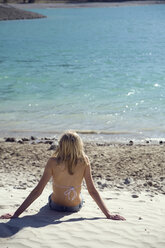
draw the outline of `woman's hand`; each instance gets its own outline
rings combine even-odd
[[[107,216],[108,219],[117,220],[123,220],[121,221],[127,220],[125,218],[119,215],[111,215]]]
[[[0,218],[1,219],[5,219],[18,218],[12,214],[6,213],[8,214],[1,215]]]

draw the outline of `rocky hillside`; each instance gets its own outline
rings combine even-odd
[[[43,18],[47,17],[40,14],[28,11],[27,11],[20,9],[15,8],[6,4],[0,4],[0,21],[5,20],[10,20],[27,19]]]

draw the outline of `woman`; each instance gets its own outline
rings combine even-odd
[[[32,191],[22,204],[16,211],[13,215],[9,214],[2,215],[0,218],[3,219],[16,218],[32,204],[41,194],[48,181],[52,178],[53,186],[53,193],[49,197],[49,207],[54,210],[58,211],[69,212],[76,212],[80,210],[82,206],[83,202],[81,196],[81,185],[84,178],[85,180],[88,191],[99,207],[108,219],[119,220],[125,220],[125,218],[119,215],[112,215],[108,210],[94,185],[91,173],[91,169],[89,159],[85,154],[83,148],[83,144],[81,139],[77,133],[72,132],[68,132],[63,134],[59,142],[58,147],[52,157],[48,161],[45,168],[43,175],[40,180],[38,184]]]

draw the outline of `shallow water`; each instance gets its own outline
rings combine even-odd
[[[103,139],[111,139],[118,137],[135,138],[164,138],[165,130],[164,124],[165,118],[165,48],[164,44],[165,36],[164,27],[165,5],[151,5],[146,6],[106,8],[50,9],[34,10],[47,16],[47,19],[25,20],[0,22],[0,131],[1,136],[11,133],[20,132],[40,133],[45,132],[56,133],[67,129],[84,130],[90,130],[96,134],[102,131],[107,134],[101,134]]]

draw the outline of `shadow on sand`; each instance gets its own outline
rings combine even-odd
[[[63,217],[66,216],[74,215],[74,213],[58,212],[53,210],[53,211],[49,209],[48,205],[44,205],[37,214],[33,215],[25,216],[21,218],[17,218],[11,219],[7,222],[5,223],[0,223],[0,238],[5,238],[10,237],[14,235],[23,229],[23,228],[28,227],[38,228],[46,226],[53,224],[58,224],[66,222],[74,222],[86,220],[91,220],[104,219],[102,218],[97,217],[91,218],[70,218],[66,220],[62,220]]]

